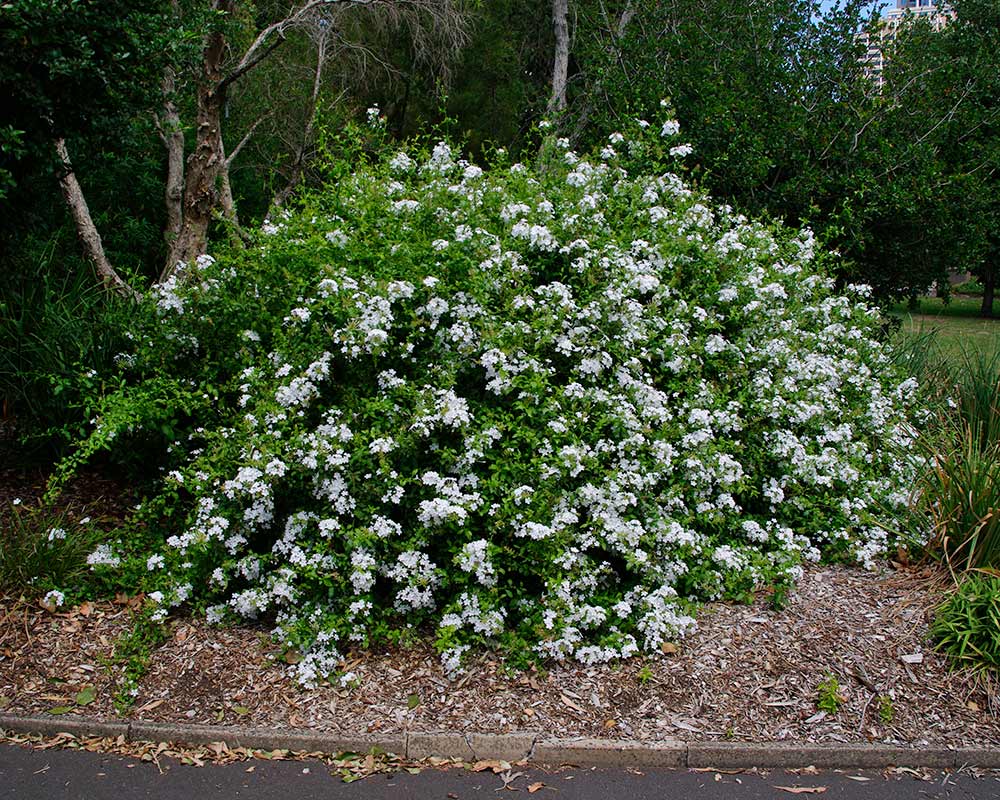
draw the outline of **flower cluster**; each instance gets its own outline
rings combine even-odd
[[[115,403],[154,406],[165,369],[189,399],[184,436],[167,444],[163,494],[149,504],[187,522],[166,532],[160,552],[143,554],[143,569],[164,608],[195,599],[213,620],[268,615],[290,651],[301,681],[312,684],[336,670],[342,643],[375,641],[422,624],[436,628],[445,668],[457,673],[468,647],[490,643],[593,664],[652,650],[693,627],[692,602],[743,594],[762,584],[795,580],[804,561],[830,554],[872,564],[891,544],[874,517],[903,505],[914,465],[905,457],[914,385],[903,381],[879,340],[880,320],[860,286],[838,295],[820,267],[812,234],[772,229],[715,206],[667,168],[689,150],[671,143],[678,127],[671,121],[615,135],[598,158],[588,159],[553,141],[540,168],[500,164],[481,170],[440,142],[429,155],[401,152],[354,173],[262,233],[257,246],[197,264],[192,274],[149,297],[150,318]],[[120,557],[102,549],[90,564],[111,566]],[[124,416],[133,436],[142,412]]]

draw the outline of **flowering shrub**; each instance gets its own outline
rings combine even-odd
[[[344,174],[298,213],[267,223],[253,247],[201,260],[148,297],[149,319],[122,360],[122,375],[79,458],[100,447],[130,449],[165,436],[164,476],[145,504],[145,543],[160,524],[164,541],[154,552],[122,542],[102,550],[95,569],[138,569],[160,610],[192,601],[210,618],[273,616],[302,682],[314,683],[334,672],[345,643],[383,640],[418,626],[434,626],[446,670],[457,671],[468,647],[483,644],[594,663],[654,649],[692,627],[691,603],[796,579],[803,559],[845,556],[870,565],[890,544],[871,518],[877,507],[904,506],[911,471],[894,446],[910,441],[906,413],[916,386],[898,375],[878,338],[879,318],[859,286],[838,297],[817,262],[812,234],[772,230],[712,204],[666,168],[687,154],[675,126],[640,123],[589,160],[552,141],[534,168],[498,159],[486,170],[459,159],[445,142],[428,154],[400,152]]]

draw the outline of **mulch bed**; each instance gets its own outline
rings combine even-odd
[[[392,733],[455,730],[499,733],[527,731],[562,737],[581,736],[655,741],[673,738],[744,741],[873,742],[907,745],[1000,746],[1000,704],[987,686],[949,668],[927,641],[929,617],[944,591],[931,573],[907,569],[874,573],[842,566],[811,566],[783,610],[773,610],[764,592],[750,605],[715,603],[702,609],[697,632],[678,642],[674,652],[598,668],[566,663],[520,673],[509,670],[498,655],[473,657],[460,679],[447,680],[428,641],[412,647],[349,653],[342,668],[358,676],[355,684],[303,690],[288,675],[265,626],[217,628],[189,617],[172,620],[169,640],[154,652],[129,717],[148,721],[302,728],[335,733]],[[28,714],[61,713],[114,717],[113,698],[122,679],[122,667],[112,664],[115,642],[129,628],[136,601],[121,597],[53,614],[22,599],[0,598],[0,712]],[[95,508],[111,523],[134,502],[125,486],[96,472],[84,473],[66,492],[64,503],[74,515]],[[0,464],[0,507],[15,497],[31,503],[44,491],[44,468],[26,469],[9,458]],[[818,685],[832,676],[837,680],[840,707],[834,714],[817,710]]]
[[[940,594],[926,574],[904,571],[875,574],[852,568],[819,566],[809,569],[784,610],[773,611],[765,594],[751,605],[713,604],[704,608],[698,631],[678,643],[676,652],[602,668],[563,663],[522,673],[508,671],[500,659],[481,656],[471,661],[464,677],[447,680],[430,645],[352,653],[343,666],[358,676],[357,686],[303,690],[290,679],[265,628],[215,628],[193,618],[174,620],[170,639],[154,652],[130,717],[150,721],[302,728],[341,733],[461,730],[656,740],[675,738],[743,741],[874,742],[908,745],[1000,746],[1000,720],[984,687],[955,671],[926,642],[928,615]],[[116,638],[127,629],[132,611],[125,597],[54,614],[25,603],[5,603],[0,611],[0,708],[6,713],[42,714],[71,707],[70,714],[114,716],[113,699],[121,668],[108,665]],[[817,711],[817,686],[832,675],[838,680],[842,707],[834,714]],[[93,687],[94,701],[78,707],[73,699],[87,686]],[[891,698],[892,720],[879,714],[881,694]]]

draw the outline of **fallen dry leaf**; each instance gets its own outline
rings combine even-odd
[[[560,699],[563,704],[572,709],[578,712],[584,713],[584,708],[579,704],[574,701],[565,694],[561,694]]]
[[[528,793],[534,793],[540,790],[545,787],[545,784],[541,782],[537,782],[530,784],[527,788]]]
[[[776,789],[793,794],[819,794],[827,791],[827,787],[823,786],[813,787],[797,787],[775,786]]]
[[[498,773],[510,770],[511,766],[508,762],[497,760],[481,760],[474,763],[470,769],[474,772],[479,772],[489,770]]]

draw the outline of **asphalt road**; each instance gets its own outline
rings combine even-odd
[[[159,766],[124,757],[69,750],[40,750],[0,744],[0,800],[131,800],[135,798],[161,798],[165,800],[212,800],[216,798],[253,798],[257,800],[439,800],[470,800],[474,798],[536,797],[540,800],[670,800],[674,798],[697,798],[701,800],[754,800],[760,798],[818,797],[863,800],[931,800],[941,798],[996,800],[1000,795],[1000,773],[978,778],[971,775],[936,773],[927,781],[907,775],[886,777],[880,772],[823,772],[813,775],[795,775],[779,769],[764,774],[650,770],[641,773],[600,769],[525,770],[505,787],[502,778],[489,772],[473,773],[460,769],[423,771],[418,774],[378,775],[345,784],[320,762],[298,761],[279,762],[257,761],[217,766],[193,767],[163,759]],[[777,787],[814,788],[814,792],[792,792]]]

